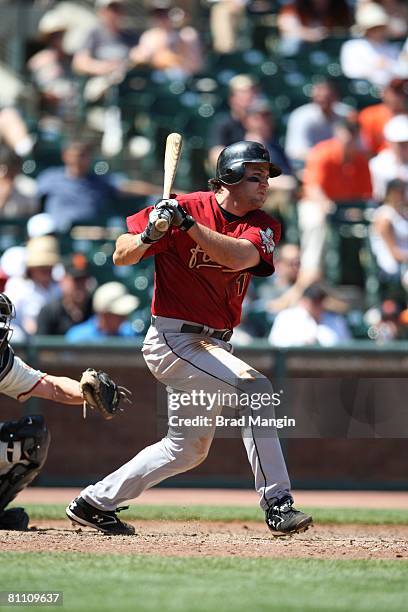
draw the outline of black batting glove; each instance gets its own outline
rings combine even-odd
[[[155,224],[158,219],[166,218],[170,226],[172,219],[172,212],[163,208],[162,210],[155,208],[153,208],[149,215],[148,222],[147,226],[143,232],[140,237],[142,243],[147,244],[152,244],[156,242],[162,238],[167,232],[167,230],[163,232],[156,229]]]
[[[194,218],[190,215],[187,212],[179,203],[176,199],[165,199],[159,201],[155,206],[155,210],[166,210],[171,211],[172,215],[172,220],[171,224],[176,227],[177,227],[183,231],[188,231],[195,223]]]

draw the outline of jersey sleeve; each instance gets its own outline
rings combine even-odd
[[[43,372],[33,369],[18,357],[14,357],[13,365],[9,373],[2,380],[0,384],[0,392],[19,401],[23,402],[30,398],[36,387],[47,374]]]
[[[148,218],[153,206],[150,206],[129,217],[126,220],[129,233],[136,235],[142,233],[148,224]],[[169,248],[171,232],[172,232],[171,227],[164,237],[152,244],[144,254],[142,259],[152,256],[165,251]]]
[[[273,260],[273,253],[281,238],[281,225],[275,220],[266,218],[246,229],[240,234],[239,239],[244,239],[248,240],[256,247],[261,258],[260,264],[248,270],[255,276],[271,276],[275,270]]]

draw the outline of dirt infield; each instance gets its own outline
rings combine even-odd
[[[210,505],[233,506],[258,506],[259,498],[255,490],[229,489],[195,489],[163,488],[158,487],[144,492],[142,496],[132,501],[132,505],[144,504],[163,505]],[[294,491],[294,496],[297,506],[310,506],[327,508],[332,507],[395,509],[408,509],[408,493],[404,492],[354,491],[311,491]],[[29,487],[21,492],[18,497],[18,503],[23,505],[30,503],[68,503],[79,494],[80,490],[73,488],[55,488]]]
[[[134,521],[137,535],[128,537],[109,537],[86,528],[80,529],[73,528],[68,520],[32,520],[28,533],[0,531],[0,549],[4,551],[36,551],[51,552],[55,551],[158,555],[165,556],[195,556],[287,557],[333,559],[408,559],[408,526],[317,525],[306,532],[289,538],[276,538],[269,533],[264,523],[185,521]],[[187,504],[208,505],[257,506],[258,496],[254,491],[210,489],[175,489],[157,488],[145,492],[139,499],[133,500],[131,504],[183,505]],[[301,491],[294,494],[298,506],[382,508],[392,508],[408,509],[408,494],[395,492],[332,491],[328,492]],[[16,501],[22,505],[26,503],[69,503],[80,491],[76,489],[62,489],[31,487],[22,492]]]
[[[69,521],[33,521],[28,532],[0,531],[0,549],[4,551],[27,552],[76,552],[122,554],[140,554],[170,556],[208,556],[271,557],[337,559],[408,559],[408,526],[392,526],[318,525],[301,534],[288,538],[277,538],[269,534],[264,523],[181,521],[141,521],[135,524],[137,536],[107,536],[86,528],[78,529],[72,527]]]

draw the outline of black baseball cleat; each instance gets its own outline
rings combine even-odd
[[[271,532],[275,535],[289,535],[306,531],[313,523],[313,518],[294,508],[292,499],[289,495],[279,499],[270,500],[270,505],[265,514],[265,520]]]
[[[91,505],[82,498],[78,497],[72,501],[66,509],[66,514],[73,522],[83,526],[87,526],[98,530],[108,535],[134,535],[135,531],[134,527],[122,521],[117,517],[116,513],[128,508],[128,506],[118,508],[114,511],[107,511],[99,509]]]
[[[0,512],[0,530],[5,530],[26,531],[28,527],[29,520],[29,516],[22,507],[14,507],[7,509]]]

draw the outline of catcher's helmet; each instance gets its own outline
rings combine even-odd
[[[13,304],[6,294],[0,292],[0,354],[4,351],[12,335],[12,331],[10,326],[11,322],[15,317],[15,309]]]
[[[269,153],[263,145],[257,142],[249,141],[240,141],[230,145],[223,149],[218,158],[216,172],[216,179],[228,185],[239,183],[242,179],[244,175],[246,163],[250,163],[269,162],[269,175],[271,178],[279,176],[282,171],[278,166],[271,163]]]

